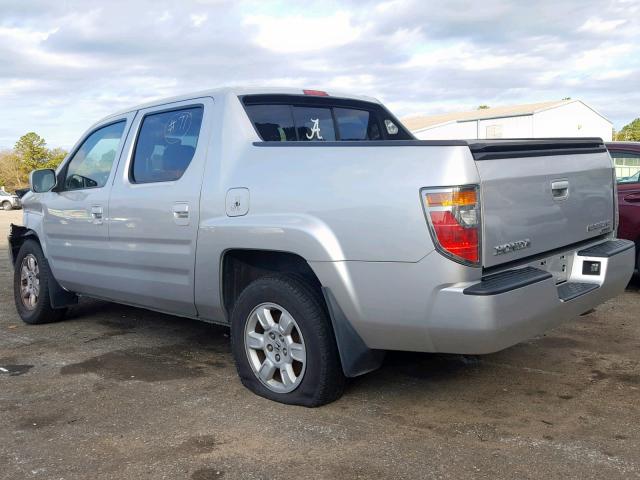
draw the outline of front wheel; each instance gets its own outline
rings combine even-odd
[[[17,256],[14,268],[14,300],[18,314],[25,323],[32,324],[48,323],[59,320],[64,316],[66,309],[52,309],[49,297],[49,283],[51,272],[47,261],[38,242],[31,240],[26,240],[21,247]]]
[[[231,327],[232,347],[238,373],[244,385],[258,395],[283,403],[313,407],[332,402],[341,396],[345,382],[335,339],[329,318],[320,297],[311,286],[299,278],[283,275],[276,275],[261,278],[251,283],[240,295],[233,310]]]
[[[13,205],[8,201],[4,201],[2,204],[2,206],[3,210],[8,211],[12,210],[13,209]]]

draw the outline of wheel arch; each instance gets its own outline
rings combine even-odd
[[[46,253],[37,233],[33,230],[23,226],[11,224],[9,236],[10,254],[11,261],[14,268],[21,246],[28,240],[33,240],[37,242],[47,263],[47,268],[50,273],[48,281],[49,291],[49,298],[52,308],[63,308],[77,303],[78,299],[75,293],[65,290],[55,278],[46,257]]]
[[[339,352],[343,373],[348,377],[355,377],[377,369],[383,361],[384,351],[370,349],[352,326],[329,288],[323,285],[307,261],[301,256],[291,252],[272,250],[248,249],[230,249],[222,253],[220,272],[221,296],[225,313],[229,319],[235,303],[243,289],[256,279],[275,273],[293,274],[306,280],[316,291],[330,319]]]
[[[303,257],[292,252],[272,250],[248,249],[230,249],[223,252],[221,260],[221,275],[220,280],[222,301],[227,318],[230,318],[233,307],[242,290],[256,279],[274,273],[283,273],[292,274],[302,277],[320,293],[321,283],[317,276]]]
[[[33,239],[42,247],[40,240],[36,232],[33,230],[23,226],[11,224],[8,239],[10,250],[10,257],[12,265],[15,266],[15,262],[19,251],[24,242],[29,239]]]

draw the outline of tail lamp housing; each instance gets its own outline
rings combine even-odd
[[[479,189],[477,185],[466,185],[437,188],[425,188],[420,191],[421,197],[433,241],[439,252],[457,262],[471,266],[481,266],[481,226]]]

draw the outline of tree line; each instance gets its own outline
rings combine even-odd
[[[614,139],[618,141],[640,141],[640,118],[637,118],[625,126],[618,132],[614,134]]]
[[[63,161],[67,154],[66,150],[59,148],[55,148],[51,149],[47,147],[45,139],[33,131],[21,136],[11,150],[0,151],[0,187],[4,187],[5,191],[14,192],[16,189],[28,187],[29,173],[33,170],[43,168],[55,168]]]

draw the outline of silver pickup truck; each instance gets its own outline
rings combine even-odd
[[[377,369],[386,350],[485,354],[509,347],[581,314],[623,291],[634,269],[634,244],[615,237],[617,219],[614,174],[610,157],[600,138],[484,141],[418,141],[375,99],[304,90],[221,89],[154,102],[111,115],[89,128],[57,171],[41,170],[31,173],[31,191],[24,198],[24,226],[12,226],[10,237],[16,307],[23,321],[34,324],[57,320],[83,295],[230,326],[233,352],[241,382],[258,395],[286,403],[316,407],[340,397],[346,379]]]

